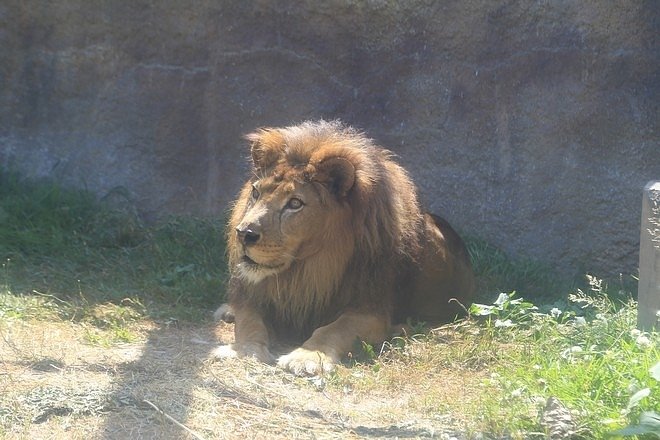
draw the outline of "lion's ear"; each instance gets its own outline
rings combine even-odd
[[[355,182],[355,167],[351,161],[342,157],[331,157],[322,161],[316,165],[316,174],[315,179],[324,184],[334,193],[343,198],[351,189]]]
[[[247,135],[244,138],[250,142],[252,160],[256,169],[264,171],[273,165],[282,155],[284,148],[284,139],[280,132],[274,129],[265,128]]]

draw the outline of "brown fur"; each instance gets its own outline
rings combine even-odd
[[[271,351],[279,342],[302,344],[301,348],[279,358],[278,364],[298,374],[314,374],[331,369],[351,347],[357,337],[377,344],[387,337],[391,325],[410,317],[434,322],[453,318],[461,309],[448,302],[452,297],[466,305],[471,301],[474,282],[468,255],[463,243],[446,221],[423,213],[420,208],[415,187],[405,170],[394,162],[391,153],[376,146],[361,134],[336,122],[319,121],[285,128],[263,129],[246,137],[251,143],[254,177],[244,185],[234,208],[228,226],[228,244],[230,272],[229,303],[236,322],[236,343],[217,349],[217,356],[254,356],[264,361],[274,361]]]

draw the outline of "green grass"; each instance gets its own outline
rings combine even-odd
[[[552,270],[548,264],[530,259],[520,258],[513,258],[497,247],[480,238],[467,235],[466,244],[472,260],[474,270],[477,276],[478,286],[478,300],[493,300],[502,292],[516,292],[520,295],[539,303],[550,304],[565,297],[567,292],[577,284],[575,280],[568,279]]]
[[[0,284],[3,288],[2,313],[32,315],[41,310],[47,314],[56,311],[65,318],[80,318],[91,305],[102,303],[127,304],[137,312],[156,317],[169,316],[179,319],[198,319],[206,315],[223,300],[225,275],[223,222],[186,217],[168,219],[155,225],[144,225],[132,209],[99,201],[86,191],[68,190],[50,182],[26,181],[12,173],[0,173],[0,260],[2,264]]]
[[[514,438],[526,438],[532,432],[546,432],[537,415],[551,396],[557,398],[573,413],[575,438],[605,438],[607,434],[626,425],[634,425],[645,411],[657,411],[660,406],[660,382],[652,377],[651,370],[660,361],[660,338],[657,333],[649,334],[636,330],[636,303],[630,299],[623,303],[613,302],[605,284],[591,276],[591,289],[585,293],[579,290],[568,298],[570,306],[567,310],[553,309],[549,314],[541,313],[530,304],[508,296],[491,307],[474,306],[473,311],[483,314],[481,324],[492,337],[511,347],[493,366],[489,384],[500,391],[496,394],[488,394],[483,404],[487,411],[489,431],[512,434]],[[629,402],[634,393],[645,389],[649,391],[648,396],[633,404]],[[654,428],[660,435],[660,424]]]
[[[636,331],[636,303],[631,299],[621,302],[612,302],[605,284],[591,277],[591,288],[586,291],[577,290],[568,298],[565,310],[555,308],[544,314],[533,304],[511,294],[501,294],[496,302],[490,305],[474,304],[470,319],[438,328],[428,333],[393,339],[382,352],[369,346],[357,346],[351,363],[356,371],[339,370],[328,379],[330,387],[368,393],[384,388],[397,392],[403,387],[416,387],[416,405],[430,415],[450,414],[457,419],[463,418],[462,429],[475,438],[492,439],[548,439],[551,432],[560,432],[558,439],[593,439],[622,438],[612,434],[620,431],[640,434],[626,438],[653,439],[660,434],[660,423],[652,424],[660,407],[660,334]],[[455,398],[433,393],[433,381],[441,381],[446,371],[465,379],[470,386],[462,385]],[[562,432],[561,420],[544,409],[551,399],[559,403],[569,421]],[[644,419],[652,421],[640,425]]]
[[[553,427],[544,423],[541,414],[549,398],[556,398],[569,411],[574,438],[597,439],[628,426],[626,433],[639,433],[638,438],[651,439],[653,411],[660,409],[660,383],[651,371],[660,358],[660,336],[635,331],[636,308],[629,284],[617,281],[612,289],[596,277],[588,277],[584,287],[562,279],[541,263],[512,258],[483,240],[471,239],[467,241],[478,279],[480,305],[472,306],[472,318],[420,335],[393,339],[382,349],[359,343],[352,369],[342,370],[327,378],[327,386],[354,391],[390,393],[418,381],[419,390],[411,394],[418,398],[410,405],[430,415],[451,412],[464,422],[463,429],[483,438],[546,439]],[[209,319],[211,311],[222,301],[226,276],[223,241],[223,222],[186,217],[170,218],[153,225],[144,225],[120,191],[114,201],[99,201],[87,192],[64,189],[52,183],[26,181],[11,173],[0,173],[0,320],[71,320],[83,324],[85,342],[103,347],[136,340],[135,326],[147,317],[155,321],[172,318],[194,322]],[[465,379],[471,399],[443,397],[433,386],[433,378],[450,370]]]

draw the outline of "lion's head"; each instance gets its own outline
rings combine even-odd
[[[324,270],[342,270],[354,247],[352,223],[356,212],[352,202],[358,194],[369,190],[371,182],[363,177],[365,172],[359,159],[360,149],[347,148],[347,136],[337,136],[338,123],[319,124],[311,137],[309,131],[274,129],[263,129],[246,137],[251,143],[254,176],[244,187],[231,217],[229,235],[231,260],[238,276],[251,283],[257,283],[268,277],[288,271],[294,265],[302,266],[302,262],[313,260],[322,265]],[[362,138],[356,136],[355,140],[358,145]]]
[[[245,137],[250,141],[253,166],[253,177],[243,188],[233,211],[228,230],[230,265],[235,268],[235,275],[253,284],[275,275],[286,273],[294,266],[302,271],[304,263],[308,263],[304,277],[309,282],[334,284],[356,248],[382,252],[383,246],[395,246],[407,233],[397,229],[411,226],[401,224],[400,219],[419,213],[414,190],[403,191],[414,196],[406,200],[396,200],[394,204],[375,203],[374,200],[388,200],[403,190],[385,178],[401,174],[398,185],[412,185],[401,168],[378,169],[378,165],[394,163],[383,159],[390,157],[388,151],[373,148],[370,141],[352,129],[343,127],[339,122],[305,123],[295,127],[260,130]],[[312,262],[315,271],[322,272],[312,274]]]

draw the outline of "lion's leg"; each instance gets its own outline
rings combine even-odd
[[[255,309],[243,307],[243,308],[234,309],[235,329],[235,343],[228,345],[224,345],[219,347],[213,351],[213,356],[220,358],[237,357],[253,357],[265,363],[273,363],[275,359],[268,349],[269,345],[269,335],[268,330],[261,315]]]
[[[388,337],[389,321],[384,315],[367,314],[354,312],[346,312],[335,321],[330,324],[315,330],[310,338],[299,348],[286,355],[282,356],[278,359],[278,366],[289,370],[298,375],[313,375],[332,371],[346,353],[351,350],[356,339],[359,339],[373,343],[380,343]]]
[[[451,321],[457,317],[464,315],[465,309],[470,306],[474,292],[474,277],[467,248],[460,237],[444,219],[436,216],[426,215],[426,245],[419,261],[420,265],[420,271],[412,286],[409,308],[411,317],[432,324]]]

